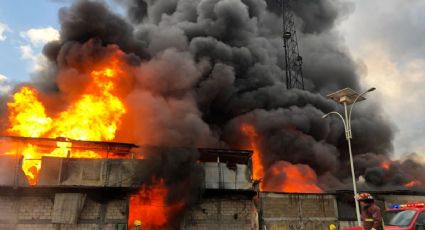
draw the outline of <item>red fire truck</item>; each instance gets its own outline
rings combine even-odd
[[[412,202],[414,203],[402,204],[401,205],[397,204],[391,205],[390,208],[384,211],[383,216],[384,221],[385,225],[385,230],[425,230],[425,202]],[[363,230],[363,227],[352,227],[350,228],[345,228],[342,230]]]

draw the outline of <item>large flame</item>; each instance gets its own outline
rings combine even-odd
[[[283,192],[312,193],[321,193],[322,191],[317,184],[318,183],[316,174],[312,168],[307,165],[295,165],[285,161],[281,161],[277,162],[271,167],[266,170],[265,169],[262,159],[262,154],[259,147],[259,139],[260,137],[253,125],[245,123],[241,127],[241,131],[247,136],[250,142],[250,147],[253,151],[252,161],[253,163],[253,178],[257,180],[262,180],[260,187],[260,191]]]
[[[166,229],[169,220],[171,215],[175,213],[179,213],[182,208],[184,207],[184,203],[179,203],[169,204],[166,200],[168,192],[167,188],[165,184],[163,179],[156,181],[155,185],[149,186],[145,186],[140,189],[138,193],[130,197],[130,203],[129,208],[130,212],[128,221],[129,227],[133,227],[135,219],[142,222],[142,229]]]
[[[108,62],[103,66],[97,67],[90,72],[90,83],[80,97],[72,103],[63,111],[58,114],[53,114],[51,117],[47,115],[45,107],[39,98],[38,92],[33,88],[25,86],[13,95],[13,100],[7,104],[8,110],[9,127],[6,132],[9,135],[29,137],[47,137],[51,138],[64,137],[77,140],[105,141],[114,139],[122,117],[126,112],[125,106],[121,100],[116,94],[116,85],[122,73],[120,60],[116,56],[112,56]],[[19,154],[23,156],[22,168],[27,177],[30,184],[35,185],[37,181],[37,175],[41,167],[41,156],[48,156],[84,158],[100,158],[100,155],[92,151],[70,151],[70,142],[58,142],[56,149],[50,152],[42,152],[35,146],[29,144],[21,150],[12,150],[12,154]]]
[[[84,140],[96,140],[101,141],[114,139],[116,131],[122,116],[126,111],[123,103],[118,97],[112,94],[115,87],[114,79],[121,70],[107,67],[100,71],[93,71],[91,75],[94,84],[90,88],[89,92],[81,96],[81,99],[72,105],[65,111],[60,114],[57,119],[54,119],[53,127],[49,135],[51,137],[56,137],[61,136],[73,139]]]
[[[258,139],[259,137],[256,130],[255,129],[252,125],[245,123],[243,123],[241,128],[242,132],[249,138],[250,144],[250,149],[252,149],[253,153],[252,157],[253,171],[253,175],[252,175],[254,180],[259,180],[263,178],[264,174],[264,170],[260,149],[258,145]]]
[[[7,133],[21,136],[32,137],[39,137],[46,132],[51,128],[52,120],[51,118],[47,117],[43,104],[38,100],[38,96],[37,92],[33,89],[27,86],[21,88],[19,92],[15,93],[13,96],[13,101],[7,104],[9,111],[8,117],[11,125],[7,132]]]
[[[284,161],[278,161],[266,172],[265,178],[262,185],[262,189],[267,191],[278,192],[301,193],[321,193],[322,189],[317,185],[318,182],[316,174],[312,168],[307,165],[297,164],[292,164],[288,162]]]

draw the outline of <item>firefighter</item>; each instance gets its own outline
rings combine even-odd
[[[360,193],[357,199],[359,201],[361,208],[361,213],[363,224],[364,229],[367,230],[384,230],[383,223],[383,221],[380,208],[374,203],[374,199],[372,195],[368,193]]]
[[[135,220],[134,222],[134,226],[133,226],[132,230],[141,230],[142,228],[142,222],[139,220]]]
[[[330,224],[329,226],[329,230],[336,230],[336,225],[334,224]]]

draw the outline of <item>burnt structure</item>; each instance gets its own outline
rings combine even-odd
[[[145,166],[143,160],[131,159],[131,150],[135,145],[122,143],[79,141],[60,138],[56,139],[12,137],[1,137],[0,146],[2,153],[0,157],[2,177],[0,179],[0,229],[125,229],[128,213],[128,195],[143,182],[141,176],[134,174],[136,168]],[[20,154],[15,154],[23,149],[27,145],[37,146],[39,151],[50,151],[58,147],[58,143],[69,143],[67,157],[43,157],[39,159],[22,159]],[[29,161],[41,160],[41,168],[37,176],[37,185],[29,185],[26,177],[21,168],[24,160]],[[95,151],[103,157],[99,159],[85,159],[71,158],[76,150]],[[11,152],[10,148],[17,152]]]
[[[150,171],[139,169],[151,168],[152,161],[143,159],[142,154],[160,154],[164,148],[152,147],[139,147],[135,145],[123,143],[82,141],[62,139],[7,137],[2,137],[0,147],[2,151],[0,157],[2,178],[0,185],[0,229],[126,229],[130,211],[130,196],[143,186],[149,183]],[[239,229],[251,229],[257,226],[256,210],[253,199],[256,193],[251,180],[251,151],[215,149],[193,149],[200,154],[198,163],[204,170],[204,180],[200,187],[202,197],[186,211],[180,229],[201,229],[219,225],[224,227],[233,226]],[[30,144],[38,147],[38,150],[49,152],[53,149],[58,148],[58,142],[69,142],[67,157],[43,157],[39,159],[22,159],[20,154],[10,154],[10,147],[18,153],[22,147]],[[41,160],[41,168],[37,176],[37,183],[30,186],[25,175],[21,168],[24,160]],[[96,151],[102,158],[73,158],[80,150],[91,151]]]
[[[199,149],[200,155],[200,164],[202,164],[205,170],[205,180],[204,191],[201,199],[197,202],[186,212],[180,227],[180,229],[258,229],[257,208],[254,201],[254,197],[256,197],[256,189],[251,178],[251,151],[212,149]]]

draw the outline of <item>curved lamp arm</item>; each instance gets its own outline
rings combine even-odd
[[[333,111],[334,112],[330,112],[322,116],[322,119],[324,119],[328,117],[330,115],[334,114],[340,117],[342,121],[344,126],[345,132],[347,132],[348,128],[347,124],[346,123],[346,122],[341,114],[337,112]]]
[[[349,111],[347,124],[349,128],[350,130],[351,128],[351,116],[353,108],[358,99],[363,95],[369,92],[371,92],[377,89],[374,87],[371,88],[358,95],[355,99],[350,108],[350,111]]]

